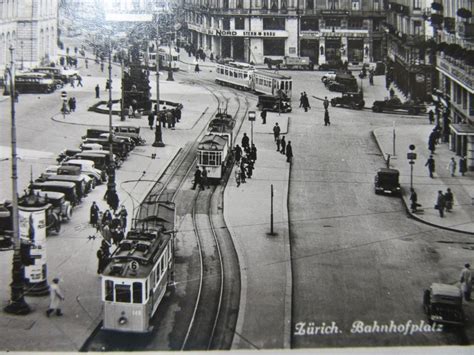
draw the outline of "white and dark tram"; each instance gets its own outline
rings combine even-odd
[[[173,71],[179,71],[179,67],[180,55],[175,49],[176,48],[171,47],[171,49],[167,46],[159,46],[158,49],[159,61],[159,65],[160,69],[168,70],[171,62],[171,67]],[[149,59],[148,64],[152,69],[156,69],[156,51],[149,51]]]
[[[276,96],[277,95],[282,94],[291,99],[292,93],[292,77],[264,70],[255,69],[255,67],[246,63],[232,62],[225,64],[217,64],[216,69],[216,82],[219,84],[238,88],[244,90],[249,90],[264,94]]]
[[[143,333],[151,331],[150,321],[164,296],[169,284],[173,280],[174,251],[175,204],[168,202],[154,202],[152,206],[145,207],[150,211],[150,215],[140,216],[141,220],[134,220],[134,226],[127,234],[110,257],[110,261],[102,275],[101,283],[104,312],[103,329],[113,331]]]
[[[231,146],[231,133],[207,133],[201,140],[197,149],[197,165],[201,168],[206,168],[209,179],[222,179],[229,157]]]

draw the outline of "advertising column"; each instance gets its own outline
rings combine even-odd
[[[46,245],[46,210],[51,206],[44,201],[35,200],[33,204],[29,199],[20,201],[19,206],[19,216],[20,238],[22,243],[28,243],[30,246],[30,253],[31,265],[25,266],[25,293],[31,296],[44,296],[49,294],[49,287],[47,283]]]

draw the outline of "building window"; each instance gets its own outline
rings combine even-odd
[[[270,18],[264,18],[263,21],[263,30],[285,30],[285,18],[280,17],[272,17]]]
[[[230,30],[230,19],[228,18],[224,18],[223,21],[223,30]]]
[[[236,8],[239,9],[243,9],[243,0],[236,0]]]
[[[341,19],[335,18],[327,18],[329,19],[325,19],[325,24],[326,28],[337,27],[341,27]]]
[[[331,9],[339,9],[339,0],[328,0],[327,5],[328,8]]]
[[[360,10],[360,0],[352,0],[352,4],[351,9],[354,10]]]
[[[262,9],[267,9],[268,11],[268,1],[270,0],[262,0]]]
[[[306,3],[306,9],[312,10],[313,8],[314,10],[314,0],[307,0]]]
[[[319,29],[319,19],[315,18],[305,18],[303,17],[301,21],[301,30],[304,31],[318,31]]]
[[[235,20],[235,30],[245,30],[245,19],[242,17],[236,17]]]
[[[271,2],[270,10],[272,11],[276,11],[274,12],[278,11],[278,0],[270,0]]]
[[[229,0],[223,0],[223,9],[227,10],[228,8],[229,10]]]
[[[421,10],[421,0],[413,0],[413,5],[414,9]]]
[[[363,19],[361,18],[349,18],[348,21],[348,28],[355,29],[359,29],[363,27]]]
[[[413,34],[416,35],[421,35],[421,30],[422,26],[421,21],[414,21],[413,26],[414,24],[413,31],[414,31]]]
[[[285,39],[264,39],[263,42],[263,49],[264,55],[275,56],[284,56],[285,54]]]

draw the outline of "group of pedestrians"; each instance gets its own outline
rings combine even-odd
[[[440,217],[444,217],[444,211],[448,212],[452,212],[454,198],[453,194],[450,188],[447,188],[447,190],[444,194],[443,191],[439,190],[435,206],[434,208],[438,210]]]
[[[257,159],[257,149],[254,143],[250,143],[250,140],[246,133],[244,133],[241,142],[241,147],[237,144],[234,149],[234,155],[236,167],[235,170],[235,177],[238,188],[241,183],[246,183],[247,178],[252,178],[255,167],[255,163]]]
[[[293,151],[291,143],[291,141],[286,142],[285,137],[284,135],[280,137],[281,129],[277,122],[273,128],[274,140],[276,144],[277,148],[276,150],[287,157],[287,162],[291,163],[293,156]]]
[[[111,245],[118,245],[123,238],[124,240],[127,223],[128,212],[123,204],[120,209],[114,214],[108,209],[103,212],[101,212],[99,207],[94,200],[91,206],[90,211],[90,218],[89,223],[96,228],[96,231],[102,235],[103,240],[101,248],[97,253],[97,256],[99,260],[98,273],[101,273],[106,265],[110,252],[105,252],[105,248],[110,248]]]
[[[200,189],[200,190],[204,190],[206,187],[210,188],[209,184],[208,175],[207,169],[203,166],[201,170],[198,165],[196,168],[194,175],[193,185],[192,190],[195,190],[198,185]]]
[[[302,92],[300,95],[300,103],[299,107],[304,109],[305,113],[306,112],[311,108],[309,102],[309,100],[307,96],[306,92]]]
[[[174,131],[176,123],[180,122],[181,118],[181,107],[177,107],[172,109],[168,109],[165,105],[162,110],[158,114],[158,119],[157,124],[161,123],[163,128],[166,128],[166,126]],[[150,129],[153,129],[155,123],[156,109],[156,104],[155,106],[155,110],[149,113],[148,118],[148,122]]]

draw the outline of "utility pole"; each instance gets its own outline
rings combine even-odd
[[[169,39],[168,43],[169,49],[169,59],[168,66],[169,64],[168,71],[168,76],[167,81],[174,81],[172,65],[172,45],[171,47],[172,32],[169,32]]]
[[[21,258],[21,244],[19,228],[18,195],[18,186],[16,140],[15,107],[15,84],[14,49],[13,45],[10,45],[11,64],[9,69],[10,85],[11,113],[11,141],[12,173],[12,210],[13,232],[14,249],[12,269],[11,298],[9,303],[4,309],[5,312],[18,315],[27,315],[31,310],[24,298],[24,267]]]
[[[155,147],[164,147],[165,145],[162,140],[162,134],[160,114],[160,103],[159,80],[159,43],[158,12],[156,18],[156,41],[155,45],[156,53],[156,97],[157,95],[156,102],[156,121],[155,140],[152,146]]]

